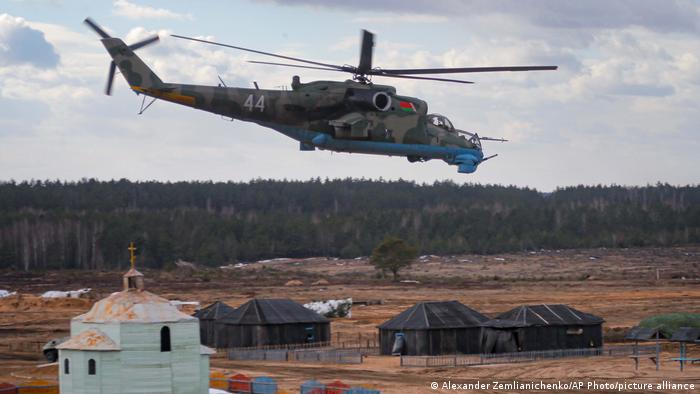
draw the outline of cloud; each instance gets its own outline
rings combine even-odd
[[[135,4],[126,0],[115,0],[113,12],[116,15],[122,16],[131,19],[192,19],[191,14],[182,14],[163,8],[157,8]]]
[[[353,18],[352,21],[358,23],[379,23],[384,24],[395,23],[442,23],[448,20],[446,16],[418,14],[405,14],[401,15],[392,15],[370,16],[364,16]]]
[[[291,6],[306,5],[329,8],[342,8],[355,10],[378,11],[399,14],[443,16],[479,17],[491,14],[511,15],[524,19],[537,26],[568,29],[591,28],[620,28],[632,26],[643,26],[652,30],[665,31],[700,32],[700,5],[692,0],[618,0],[614,1],[602,0],[572,1],[548,0],[445,0],[437,2],[432,0],[390,0],[386,1],[364,0],[349,2],[345,0],[269,0],[276,3]]]
[[[42,32],[31,27],[21,18],[17,18],[7,14],[0,14],[0,67],[26,64],[41,68],[52,68],[56,67],[59,61],[59,57],[54,48],[45,38]]]

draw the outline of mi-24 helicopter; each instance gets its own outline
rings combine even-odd
[[[328,64],[190,37],[171,35],[176,38],[225,47],[283,59],[300,64],[256,61],[250,63],[350,73],[353,80],[301,82],[299,75],[292,78],[291,90],[273,90],[250,88],[227,87],[223,82],[217,86],[192,85],[164,82],[135,54],[135,50],[158,41],[157,35],[131,45],[125,44],[121,39],[110,36],[89,17],[84,22],[102,37],[101,41],[112,58],[105,94],[110,95],[117,67],[133,91],[154,98],[172,102],[270,128],[298,141],[302,151],[324,150],[406,157],[411,162],[441,159],[451,165],[457,165],[459,173],[473,173],[480,163],[492,158],[484,156],[481,142],[485,140],[506,141],[502,139],[481,137],[477,134],[455,128],[447,118],[438,114],[429,114],[426,101],[417,98],[399,95],[394,87],[372,83],[371,77],[383,77],[471,84],[469,81],[431,76],[437,74],[548,70],[556,70],[557,66],[463,67],[455,68],[387,69],[372,66],[374,34],[363,30],[359,62],[357,66]]]

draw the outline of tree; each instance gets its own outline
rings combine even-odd
[[[397,280],[399,270],[406,267],[410,266],[417,256],[417,249],[403,240],[399,238],[391,236],[386,236],[382,242],[375,247],[370,258],[370,262],[383,273],[387,270],[391,271],[393,275],[393,279]]]

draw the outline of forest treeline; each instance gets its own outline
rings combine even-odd
[[[643,187],[599,186],[568,187],[549,193],[518,187],[439,182],[429,185],[403,181],[380,181],[359,179],[325,180],[316,179],[308,181],[255,180],[247,183],[181,182],[177,183],[85,180],[78,182],[41,181],[0,183],[0,267],[26,270],[45,269],[123,269],[128,263],[127,244],[133,240],[138,246],[142,265],[159,268],[179,259],[209,265],[279,257],[337,256],[344,257],[367,256],[386,235],[398,236],[415,245],[422,254],[489,253],[550,248],[665,246],[700,242],[700,186],[679,187],[662,184]]]

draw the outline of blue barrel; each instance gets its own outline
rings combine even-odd
[[[274,394],[277,392],[278,388],[276,381],[269,377],[262,376],[264,377],[257,377],[252,380],[252,394]]]
[[[325,389],[325,385],[318,381],[314,380],[310,380],[303,383],[300,388],[300,394],[324,394]]]

